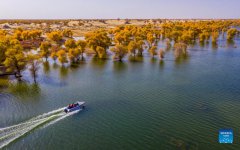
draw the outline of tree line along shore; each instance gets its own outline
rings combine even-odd
[[[238,29],[240,26],[240,20],[208,20],[206,21],[170,21],[159,24],[150,23],[143,25],[132,25],[126,24],[107,29],[95,29],[87,32],[83,37],[78,40],[75,39],[73,35],[73,31],[69,29],[58,29],[49,31],[38,29],[33,29],[29,30],[18,28],[11,30],[0,29],[0,75],[14,75],[21,82],[22,73],[25,69],[29,69],[35,82],[37,77],[37,73],[40,67],[41,63],[48,61],[50,57],[55,63],[60,63],[64,66],[74,65],[84,60],[84,56],[87,54],[91,54],[100,59],[105,59],[109,57],[109,52],[114,53],[113,61],[120,61],[127,55],[134,59],[137,57],[143,57],[143,51],[145,50],[150,54],[153,59],[157,57],[162,61],[164,60],[165,52],[172,49],[177,60],[188,56],[187,48],[197,43],[201,45],[211,42],[213,46],[217,47],[219,38],[221,36],[225,38],[227,42],[234,42],[235,38],[240,36],[240,32]],[[158,44],[161,39],[165,44],[165,48],[158,49]]]

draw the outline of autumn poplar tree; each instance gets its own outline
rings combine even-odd
[[[65,51],[66,50],[61,49],[63,50],[59,50],[57,53],[57,56],[59,61],[62,65],[63,66],[65,65],[63,64],[68,62],[67,55]]]
[[[50,56],[51,52],[50,53],[51,44],[49,42],[45,41],[46,42],[42,42],[40,46],[40,56],[45,58],[46,62],[47,61],[49,56]]]
[[[37,75],[39,68],[40,70],[40,57],[37,55],[32,54],[28,54],[27,58],[28,56],[28,63],[30,64],[30,68],[29,69],[32,76],[34,80],[34,83],[38,82],[36,80],[38,76],[38,73]]]
[[[116,46],[111,49],[111,51],[115,54],[114,57],[116,59],[120,61],[122,61],[122,60],[127,53],[128,52],[128,48],[127,47],[123,45],[117,44]]]
[[[78,49],[80,56],[81,54],[81,56],[82,61],[84,57],[83,56],[86,49],[87,44],[86,41],[82,40],[78,40],[76,44],[77,45],[77,49]]]
[[[95,51],[96,55],[100,58],[102,58],[107,55],[106,51],[109,47],[111,44],[111,40],[108,36],[107,32],[103,30],[96,30],[98,31],[94,31],[86,34],[85,37],[87,43],[90,48]]]
[[[6,51],[5,54],[6,59],[5,60],[3,63],[6,68],[7,68],[7,72],[12,72],[14,73],[16,78],[20,81],[21,81],[21,76],[22,78],[21,72],[25,69],[27,62],[27,58],[23,51],[23,47],[18,43],[15,41],[12,42],[12,43]]]

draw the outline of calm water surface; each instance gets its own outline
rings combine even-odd
[[[175,61],[171,49],[166,55],[164,62],[160,62],[158,59],[152,60],[148,54],[144,54],[144,58],[137,61],[130,61],[126,58],[123,63],[114,62],[110,59],[101,61],[94,59],[90,56],[86,57],[86,61],[77,67],[63,68],[50,62],[49,65],[45,64],[39,73],[38,84],[36,85],[32,84],[32,79],[30,75],[26,70],[24,73],[24,79],[26,83],[18,84],[11,80],[12,84],[8,85],[6,82],[10,80],[1,79],[0,98],[0,128],[20,123],[33,117],[56,109],[78,100],[84,100],[87,104],[86,110],[68,117],[47,127],[39,127],[5,147],[3,149],[37,149],[35,150],[66,149],[98,150],[129,149],[147,150],[154,149],[200,149],[223,150],[227,149],[240,150],[240,56],[239,41],[237,41],[238,48],[234,48],[233,46],[221,47],[217,49],[212,49],[210,44],[203,47],[196,46],[189,49],[190,54],[189,58],[181,61]],[[234,145],[222,145],[218,144],[218,130],[222,128],[232,128],[234,131]]]

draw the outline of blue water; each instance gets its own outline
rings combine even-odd
[[[211,44],[202,47],[198,45],[189,48],[189,58],[179,61],[175,61],[172,50],[168,51],[163,62],[157,58],[153,60],[146,52],[143,58],[136,61],[130,61],[127,56],[122,63],[113,62],[111,58],[104,60],[99,60],[89,56],[78,67],[67,67],[63,68],[59,65],[55,65],[50,61],[49,66],[45,65],[39,72],[38,84],[34,85],[28,70],[24,72],[25,83],[17,83],[10,78],[0,80],[7,85],[1,86],[0,95],[0,128],[20,123],[36,116],[62,107],[74,101],[85,100],[87,106],[86,110],[70,116],[47,127],[39,127],[8,145],[4,149],[76,149],[106,150],[119,149],[145,149],[198,149],[223,150],[228,149],[236,150],[240,149],[240,108],[240,42],[236,41],[237,49],[221,40],[217,49],[213,49]],[[234,145],[218,144],[218,131],[223,128],[232,128],[234,132]],[[161,42],[158,47],[164,47]]]

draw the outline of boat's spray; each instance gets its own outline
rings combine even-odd
[[[0,128],[0,149],[8,145],[8,144],[25,135],[38,127],[46,127],[59,121],[80,111],[76,111],[72,112],[66,114],[63,110],[64,110],[64,106],[63,108],[60,108],[47,113],[42,114],[24,122],[20,123],[19,124],[3,128]]]

